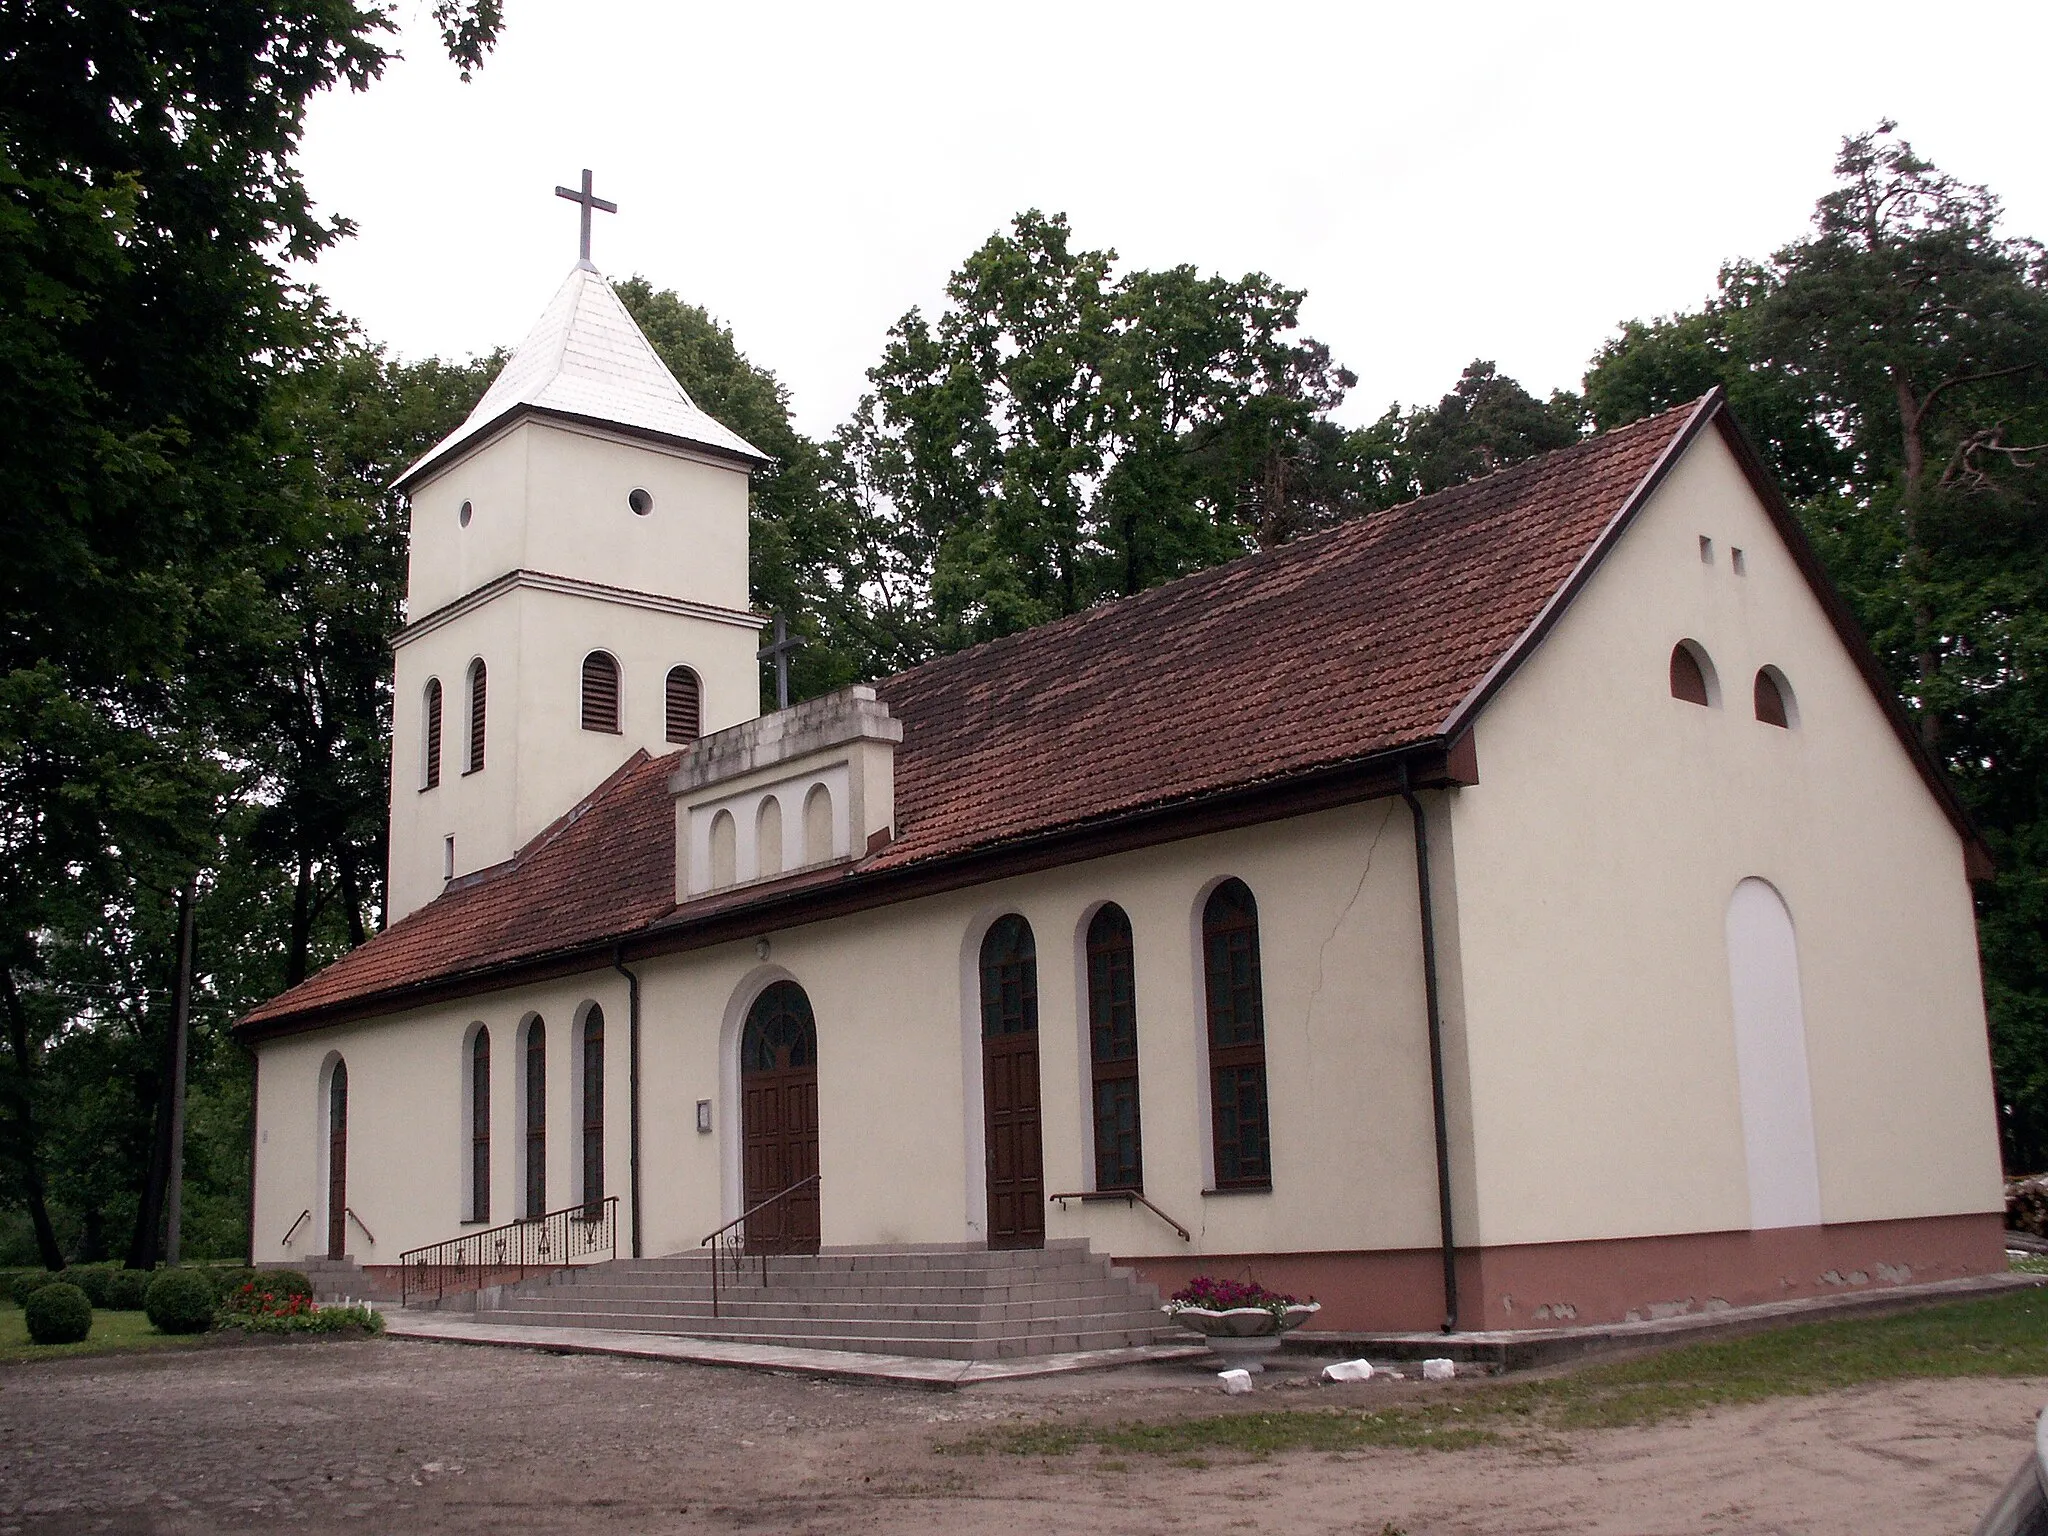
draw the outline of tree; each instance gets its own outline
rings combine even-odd
[[[1568,445],[1579,439],[1580,404],[1570,396],[1555,394],[1549,402],[1538,401],[1516,381],[1500,374],[1492,361],[1475,360],[1466,367],[1454,389],[1431,408],[1419,408],[1400,421],[1398,440],[1413,494],[1431,494]]]
[[[1182,267],[1116,274],[1113,250],[1074,250],[1067,220],[1032,210],[986,241],[947,282],[947,306],[934,320],[914,310],[893,327],[883,359],[869,374],[873,389],[835,444],[835,482],[869,529],[862,577],[919,634],[913,649],[947,648],[1014,631],[1227,559],[1262,541],[1276,541],[1366,503],[1347,473],[1349,437],[1327,419],[1354,381],[1318,342],[1297,336],[1300,295],[1256,273],[1232,280]]]
[[[136,869],[197,870],[221,811],[225,753],[201,706],[202,680],[239,627],[255,551],[272,537],[260,498],[245,493],[260,461],[251,444],[272,388],[319,340],[312,310],[285,270],[346,233],[345,222],[318,220],[293,160],[311,95],[336,84],[364,88],[386,64],[387,14],[343,0],[313,5],[176,0],[148,7],[15,5],[0,12],[0,415],[0,501],[10,559],[0,565],[0,950],[9,1060],[0,1137],[46,1265],[62,1261],[44,1196],[37,1121],[38,1006],[45,952],[85,888],[117,904]],[[441,0],[434,15],[464,69],[478,64],[498,29],[497,0]]]

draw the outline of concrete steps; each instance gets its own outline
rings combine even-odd
[[[365,1272],[353,1258],[308,1257],[297,1261],[259,1266],[266,1268],[297,1268],[311,1283],[315,1302],[332,1302],[345,1300],[395,1303],[400,1300],[400,1290],[395,1281],[386,1276]]]
[[[1075,1240],[1032,1251],[996,1252],[963,1246],[829,1250],[816,1256],[773,1255],[765,1285],[755,1264],[720,1275],[718,1316],[713,1316],[710,1259],[704,1252],[614,1262],[553,1272],[478,1299],[476,1322],[669,1334],[729,1342],[973,1360],[1139,1347],[1173,1337],[1154,1291]]]

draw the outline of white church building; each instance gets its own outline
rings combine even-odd
[[[388,929],[236,1026],[257,1059],[254,1258],[350,1257],[374,1270],[421,1246],[615,1200],[617,1256],[681,1254],[756,1207],[744,1240],[776,1251],[1030,1249],[1069,1238],[1167,1288],[1203,1272],[1317,1297],[1325,1328],[1513,1328],[1742,1304],[2001,1270],[2002,1184],[1970,886],[1984,851],[1719,393],[1486,478],[873,683],[762,715],[748,548],[748,481],[764,457],[694,405],[589,263],[580,263],[468,421],[402,477],[411,508],[408,624],[396,635]]]

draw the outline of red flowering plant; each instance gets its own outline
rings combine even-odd
[[[1168,1298],[1166,1309],[1170,1314],[1188,1308],[1219,1312],[1255,1307],[1281,1317],[1289,1307],[1305,1305],[1293,1296],[1272,1291],[1254,1281],[1237,1281],[1208,1276],[1198,1276]]]
[[[358,1305],[318,1306],[309,1295],[264,1285],[260,1280],[247,1282],[229,1292],[221,1304],[219,1324],[252,1332],[274,1333],[366,1331],[374,1333],[382,1330],[382,1318],[372,1308]]]

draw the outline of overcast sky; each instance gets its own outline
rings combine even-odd
[[[1924,156],[2005,198],[2009,232],[2048,237],[2040,68],[2048,52],[2048,4],[1633,5],[979,4],[702,5],[678,0],[509,0],[502,44],[467,86],[439,52],[424,0],[400,0],[407,57],[367,92],[315,104],[303,161],[321,207],[356,220],[359,235],[319,262],[315,280],[375,338],[403,356],[463,355],[519,340],[575,259],[576,208],[550,195],[588,165],[621,213],[597,218],[594,259],[612,277],[640,274],[706,307],[789,386],[798,427],[826,435],[855,402],[892,322],[912,305],[936,306],[949,271],[1020,208],[1066,211],[1082,244],[1115,248],[1127,264],[1261,272],[1308,292],[1304,325],[1360,376],[1346,418],[1441,395],[1473,356],[1487,356],[1538,393],[1576,385],[1586,360],[1620,320],[1698,304],[1725,258],[1764,255],[1803,231],[1841,136],[1893,115]]]

